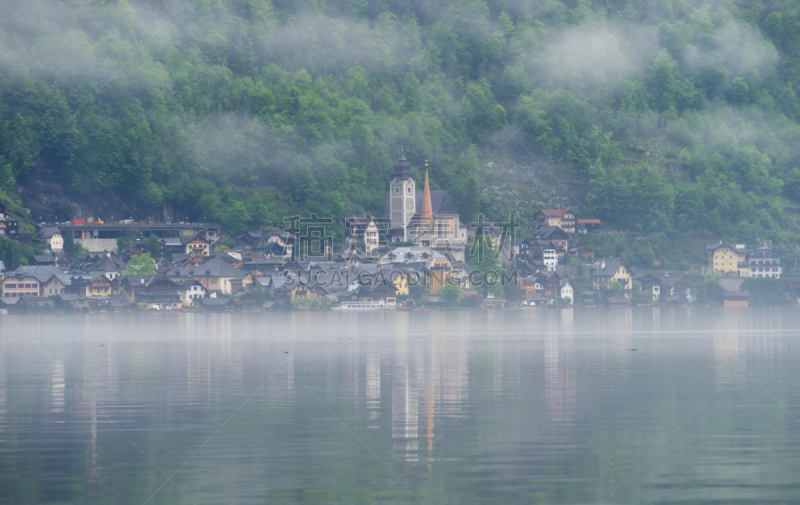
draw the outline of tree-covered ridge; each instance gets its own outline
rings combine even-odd
[[[0,183],[8,194],[43,172],[78,196],[98,195],[145,218],[170,204],[176,215],[220,221],[234,231],[308,211],[335,217],[359,211],[380,212],[393,159],[401,150],[419,166],[430,159],[432,187],[449,189],[465,223],[481,211],[494,218],[510,210],[509,202],[486,189],[504,181],[485,162],[509,165],[521,159],[543,160],[554,173],[591,183],[588,195],[574,196],[582,215],[602,218],[608,227],[644,232],[707,231],[730,238],[792,240],[800,230],[793,215],[784,211],[800,202],[800,104],[796,91],[800,74],[800,6],[787,0],[690,2],[682,0],[188,0],[51,0],[32,3],[4,0],[0,2]]]

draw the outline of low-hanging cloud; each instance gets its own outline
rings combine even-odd
[[[613,24],[589,23],[569,28],[550,35],[542,52],[525,57],[524,65],[528,68],[535,80],[550,88],[558,87],[588,89],[613,83],[633,73],[644,69],[657,50],[657,45],[649,43],[647,37],[653,37],[652,28],[646,26],[632,27],[620,27]],[[636,38],[641,39],[639,44],[631,42]]]
[[[748,77],[754,74],[763,79],[774,74],[779,55],[772,43],[764,39],[756,29],[745,24],[731,21],[715,31],[711,47],[705,50],[694,45],[688,45],[684,50],[684,61],[690,71],[697,71],[706,67],[719,67],[724,65],[731,77]]]
[[[728,68],[736,75],[743,75],[757,70],[762,76],[773,71],[778,60],[778,53],[772,44],[764,39],[758,31],[752,27],[739,22],[730,22],[715,32],[714,41]]]
[[[91,82],[104,83],[115,77],[127,78],[127,83],[136,85],[136,73],[143,72],[151,74],[159,71],[152,61],[147,61],[146,55],[167,43],[176,35],[174,27],[147,2],[130,4],[123,2],[109,6],[100,6],[84,1],[66,3],[55,0],[41,0],[28,5],[22,2],[4,2],[2,8],[5,15],[0,22],[0,71],[9,72],[22,69],[35,75],[62,82]]]
[[[304,12],[299,15],[293,24],[275,28],[263,40],[267,63],[276,63],[284,68],[292,70],[305,69],[312,73],[341,72],[342,68],[357,66],[388,69],[397,65],[408,65],[412,56],[419,51],[419,40],[413,29],[404,27],[402,21],[383,15],[373,27],[364,22],[345,17],[331,17],[312,12]]]

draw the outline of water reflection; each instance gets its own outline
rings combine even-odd
[[[394,457],[409,461],[417,461],[419,444],[418,438],[419,406],[419,388],[420,384],[419,376],[421,366],[417,352],[410,356],[409,348],[411,345],[407,318],[400,317],[395,327],[395,339],[396,343],[392,376],[392,432]]]
[[[163,476],[148,460],[170,472],[180,467],[175,486],[163,486],[151,503],[180,503],[184,491],[196,503],[305,502],[370,503],[394,480],[383,465],[395,463],[403,484],[389,489],[380,501],[409,502],[406,485],[425,503],[486,501],[561,503],[601,502],[621,483],[609,461],[628,473],[660,446],[658,453],[635,474],[636,484],[652,501],[710,503],[746,488],[748,499],[762,503],[790,501],[800,493],[800,426],[774,398],[790,410],[800,403],[800,363],[789,350],[798,337],[797,316],[790,310],[756,310],[623,308],[605,311],[555,310],[516,312],[357,314],[188,314],[147,317],[109,316],[107,321],[81,315],[71,319],[18,318],[13,321],[36,339],[22,339],[5,319],[0,324],[0,458],[0,503],[142,503],[162,482]],[[642,501],[630,487],[622,486],[612,501]],[[65,356],[52,367],[33,346],[50,356]],[[769,474],[770,492],[759,485]]]

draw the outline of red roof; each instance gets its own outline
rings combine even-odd
[[[567,213],[572,212],[568,209],[543,209],[539,211],[544,214],[547,217],[562,217]]]
[[[599,219],[579,219],[577,220],[578,224],[601,224],[601,220]]]

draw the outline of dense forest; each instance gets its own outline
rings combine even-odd
[[[579,216],[602,218],[607,228],[679,236],[692,232],[752,242],[764,239],[793,245],[800,231],[795,211],[800,204],[800,5],[790,0],[67,0],[1,1],[0,27],[0,186],[19,205],[23,188],[34,179],[57,185],[75,201],[105,201],[110,211],[144,220],[171,208],[175,216],[220,222],[233,231],[281,220],[288,214],[312,212],[336,218],[355,211],[381,212],[391,165],[402,149],[418,168],[428,159],[433,188],[448,188],[465,222],[482,212],[496,219],[515,209],[514,201],[490,190],[504,184],[503,166],[530,163],[585,185],[585,193],[568,195]]]

